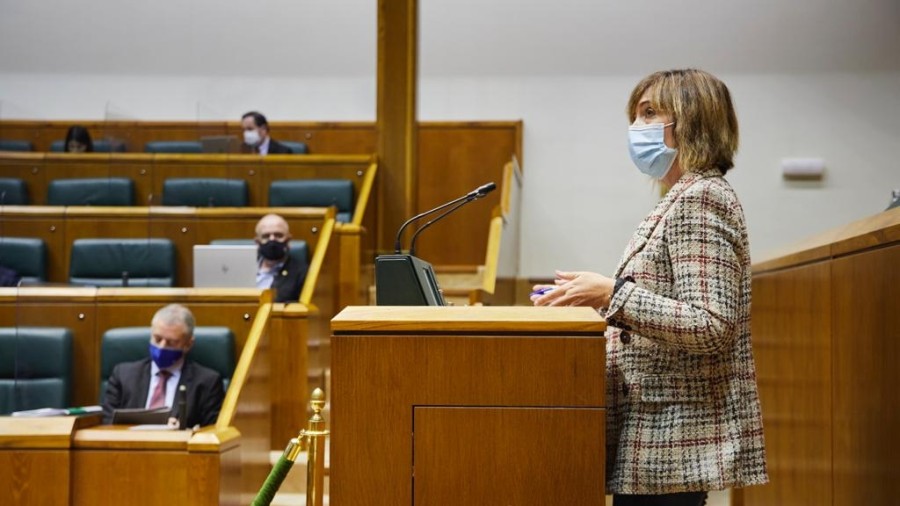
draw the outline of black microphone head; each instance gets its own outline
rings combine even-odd
[[[476,194],[479,198],[483,197],[492,191],[496,190],[496,185],[493,181],[488,183],[476,189]]]

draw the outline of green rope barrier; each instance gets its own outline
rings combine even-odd
[[[294,438],[290,442],[282,455],[273,467],[263,485],[252,503],[252,506],[268,506],[271,502],[293,465],[300,450],[300,445],[298,439]]]

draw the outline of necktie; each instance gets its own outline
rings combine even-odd
[[[165,370],[161,370],[157,373],[158,381],[151,397],[151,402],[148,409],[155,409],[165,406],[166,396],[166,387],[167,381],[171,375],[171,372]]]

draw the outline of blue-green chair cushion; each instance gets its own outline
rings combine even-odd
[[[306,143],[293,141],[278,141],[283,145],[287,147],[291,150],[291,154],[308,154],[309,151]]]
[[[163,206],[218,207],[245,207],[248,203],[248,186],[246,181],[242,179],[208,178],[169,178],[164,181],[162,200]]]
[[[45,407],[63,408],[70,405],[72,354],[72,334],[69,329],[57,327],[1,327],[0,332],[0,414],[7,414],[13,411],[35,409]]]
[[[326,207],[335,206],[337,210],[337,221],[348,222],[352,219],[354,204],[354,191],[352,181],[343,179],[299,179],[295,180],[278,180],[271,183],[269,191],[269,205],[273,207],[297,206],[304,207]]]
[[[0,205],[29,205],[29,200],[27,186],[24,180],[17,178],[0,178]]]
[[[161,153],[184,154],[197,154],[202,153],[202,144],[198,141],[154,141],[145,143],[145,147],[144,151],[148,153]]]
[[[33,144],[29,141],[25,140],[11,139],[0,139],[0,151],[5,151],[28,152],[33,151]]]
[[[47,255],[46,246],[43,240],[38,238],[8,237],[0,237],[0,264],[16,271],[24,282],[40,282],[46,280],[46,261]]]
[[[175,264],[175,247],[169,239],[153,238],[151,239],[79,239],[73,242],[70,259],[69,283],[74,285],[93,286],[123,286],[123,273],[127,273],[128,286],[143,287],[170,287],[174,285],[176,271]]]
[[[86,178],[58,179],[51,181],[48,187],[47,205],[54,206],[130,206],[134,204],[134,185],[131,179],[127,178],[109,177],[111,178]]]

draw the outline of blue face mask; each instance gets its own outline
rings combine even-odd
[[[629,127],[629,148],[631,159],[641,172],[656,179],[661,179],[669,172],[677,154],[677,150],[666,145],[664,141],[664,128],[675,123],[662,124],[658,123],[646,125]]]
[[[185,350],[179,349],[161,348],[150,342],[149,346],[149,350],[151,358],[156,365],[161,369],[165,369],[171,366],[183,356]]]

